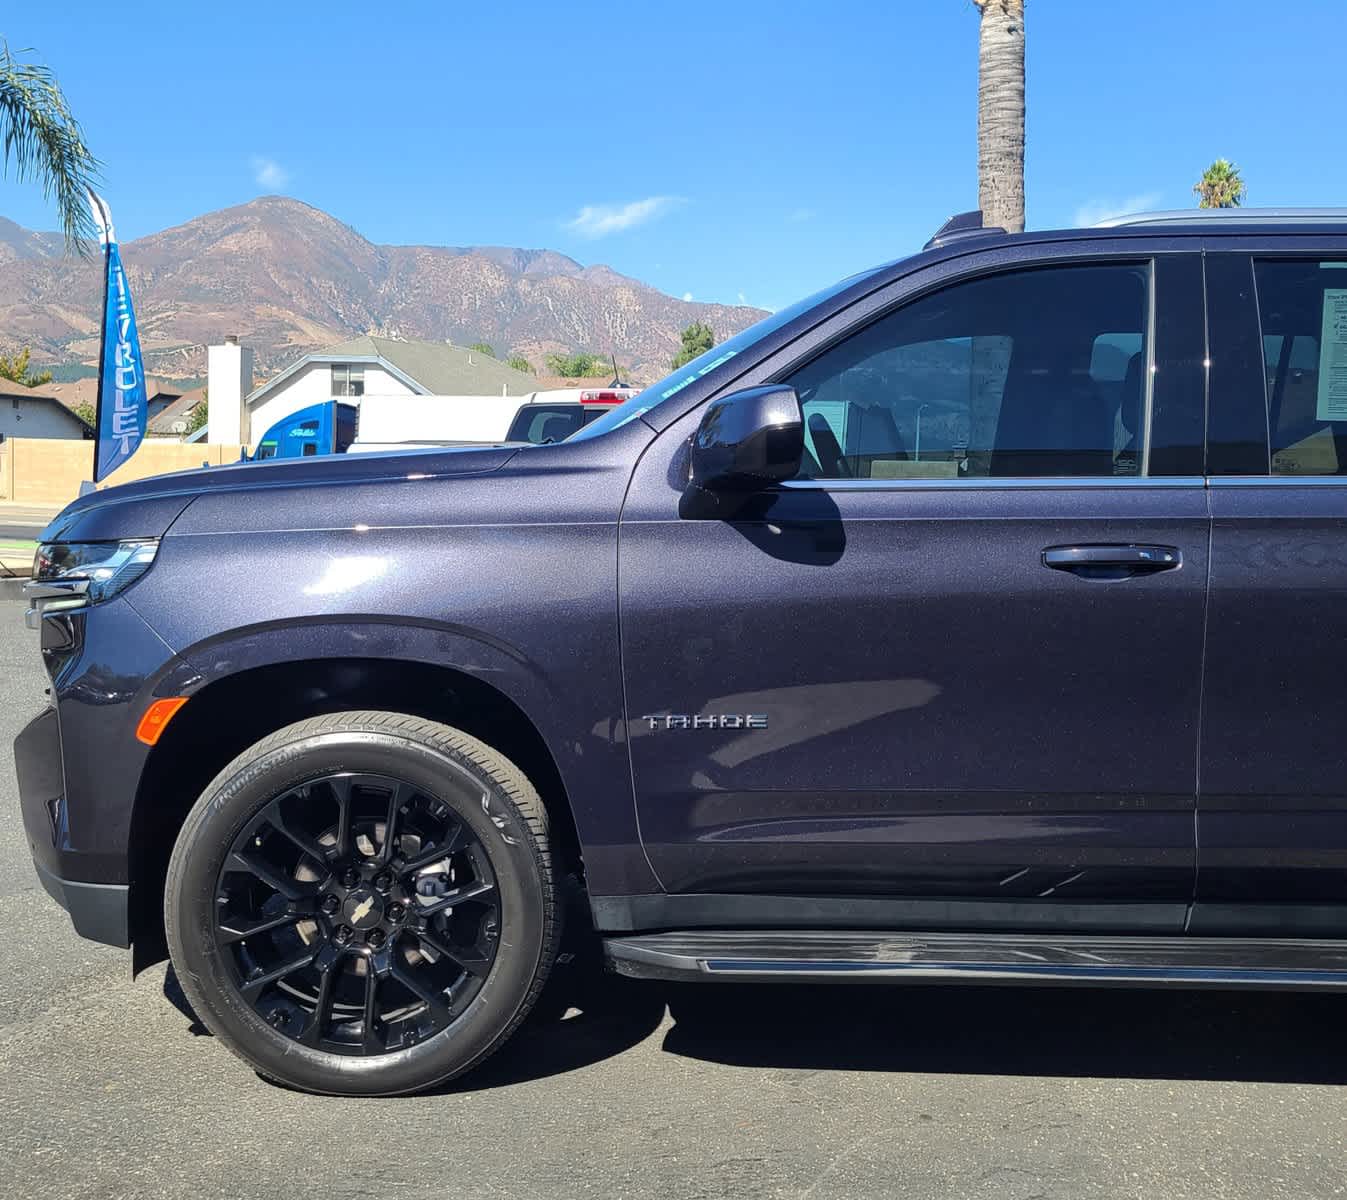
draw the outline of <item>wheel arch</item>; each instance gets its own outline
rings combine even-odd
[[[580,848],[572,806],[555,758],[540,730],[517,700],[479,675],[457,667],[405,658],[344,655],[337,657],[302,657],[250,666],[217,675],[196,689],[147,757],[130,819],[129,842],[130,903],[129,916],[135,972],[166,956],[163,923],[163,889],[168,859],[187,814],[217,771],[238,754],[278,728],[309,717],[353,709],[375,709],[405,713],[451,725],[483,741],[515,763],[533,783],[547,807],[562,871],[583,878]]]

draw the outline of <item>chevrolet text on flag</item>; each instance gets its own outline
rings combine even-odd
[[[93,481],[97,484],[130,459],[144,439],[147,421],[147,400],[142,358],[131,297],[108,208],[101,198],[89,190],[89,198],[105,260],[105,289],[100,354]]]

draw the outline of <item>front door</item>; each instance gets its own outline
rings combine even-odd
[[[820,353],[776,371],[801,397],[809,447],[800,479],[752,499],[733,521],[678,518],[679,457],[699,414],[673,424],[641,462],[622,520],[619,579],[630,745],[642,837],[652,866],[668,891],[731,898],[763,894],[801,899],[789,912],[845,914],[887,899],[893,920],[913,924],[1181,930],[1193,887],[1195,774],[1208,519],[1201,479],[1171,475],[1181,406],[1201,403],[1200,382],[1178,352],[1201,311],[1196,259],[1022,269],[941,285],[836,338]],[[1170,278],[1173,298],[1198,306],[1182,320],[1155,323],[1151,297],[1165,305]],[[865,898],[863,906],[810,905],[820,897]]]

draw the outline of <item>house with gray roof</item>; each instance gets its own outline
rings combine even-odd
[[[68,408],[51,391],[0,381],[0,443],[9,438],[43,438],[90,439],[94,437],[94,429]]]
[[[253,443],[278,421],[306,407],[336,399],[358,403],[361,396],[526,396],[538,387],[535,378],[482,353],[450,344],[364,335],[301,357],[263,385],[252,389],[250,381],[211,379],[208,383],[211,398],[243,394],[247,419],[239,440]],[[251,354],[218,360],[246,362],[250,371]],[[199,431],[191,441],[206,436]]]

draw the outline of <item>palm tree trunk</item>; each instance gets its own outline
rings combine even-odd
[[[978,130],[979,204],[986,224],[1019,233],[1024,227],[1025,75],[1024,0],[974,0],[981,12],[979,59],[979,97]]]

